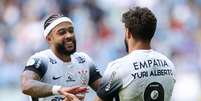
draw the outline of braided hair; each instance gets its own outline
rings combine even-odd
[[[64,17],[64,16],[59,14],[55,14],[50,16],[45,20],[44,26],[44,30],[55,20],[59,18]]]

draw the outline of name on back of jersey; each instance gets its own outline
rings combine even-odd
[[[170,67],[169,69],[169,65],[166,60],[158,59],[149,59],[151,60],[147,60],[141,61],[133,62],[134,72],[130,75],[132,75],[134,79],[141,78],[149,77],[158,76],[171,76],[173,75],[173,71]]]

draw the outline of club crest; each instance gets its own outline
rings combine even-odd
[[[81,84],[83,85],[87,85],[88,81],[88,71],[86,70],[81,70],[83,71],[79,71],[78,73],[80,76]]]

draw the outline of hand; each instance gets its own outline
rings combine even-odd
[[[72,95],[75,96],[77,94],[82,94],[87,93],[88,89],[89,88],[85,87],[74,86],[72,87],[63,87],[58,91],[60,94],[66,96],[64,97],[69,97],[67,96],[72,97]],[[77,96],[75,97],[81,100],[84,99],[84,96],[78,96],[80,95]]]
[[[78,99],[75,95],[68,93],[65,95],[67,95],[63,101],[80,101],[79,98]]]

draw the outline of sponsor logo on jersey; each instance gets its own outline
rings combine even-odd
[[[67,78],[66,82],[75,82],[77,80],[73,79],[73,77],[72,73],[67,73]]]
[[[52,79],[55,80],[59,79],[63,76],[57,76],[59,77],[53,76]]]
[[[78,62],[79,63],[84,63],[86,61],[85,58],[79,56],[75,58]]]
[[[109,91],[111,87],[112,82],[114,81],[114,76],[115,78],[116,73],[117,72],[113,71],[110,77],[106,87],[105,86],[105,91]]]
[[[51,99],[51,101],[63,101],[65,99],[61,97],[53,97],[55,98]]]

